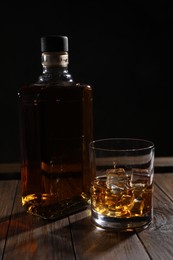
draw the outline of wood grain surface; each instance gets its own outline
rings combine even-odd
[[[154,197],[154,216],[153,221],[148,228],[140,232],[108,232],[97,228],[92,224],[90,216],[90,208],[78,213],[62,219],[54,221],[46,221],[26,213],[21,204],[21,180],[0,180],[1,199],[0,210],[0,259],[29,260],[33,259],[52,260],[56,259],[65,260],[71,259],[88,260],[95,259],[99,260],[106,259],[111,260],[115,259],[122,260],[172,260],[173,258],[173,173],[166,173],[155,174]]]

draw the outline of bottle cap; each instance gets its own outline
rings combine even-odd
[[[68,52],[68,38],[67,36],[57,35],[49,35],[41,37],[41,52]]]

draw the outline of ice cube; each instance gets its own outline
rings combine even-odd
[[[151,175],[148,169],[136,169],[136,168],[132,170],[132,172],[130,181],[130,185],[133,189],[134,187],[136,188],[140,188],[138,189],[144,188],[150,185],[151,181]]]
[[[139,199],[134,199],[134,204],[131,210],[132,216],[141,216],[143,214],[144,204],[144,199],[142,198],[137,198]]]
[[[107,179],[106,180],[106,184],[107,188],[111,190],[113,194],[119,193],[125,189],[126,187],[127,179],[125,171],[123,168],[117,168],[113,169],[109,169],[106,171],[106,175]]]

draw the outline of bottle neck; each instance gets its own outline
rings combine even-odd
[[[73,81],[72,77],[68,72],[68,53],[66,52],[43,52],[41,56],[41,61],[43,69],[43,74],[39,77],[39,81],[44,82],[49,82],[47,81],[55,82],[58,84],[65,84],[69,83],[69,84],[73,83]]]
[[[68,67],[68,53],[66,52],[43,52],[41,58],[43,68],[50,68],[54,67],[55,69],[55,67],[66,68]]]

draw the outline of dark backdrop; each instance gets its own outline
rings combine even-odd
[[[111,1],[106,3],[99,1],[72,1],[42,3],[35,7],[25,3],[18,8],[15,4],[1,5],[1,13],[4,17],[0,25],[1,80],[0,105],[0,162],[18,162],[20,158],[19,133],[17,94],[19,87],[36,81],[41,72],[40,37],[46,34],[60,34],[68,36],[69,40],[70,58],[69,71],[77,81],[90,84],[93,88],[94,94],[94,138],[111,137],[134,137],[152,140],[156,146],[156,156],[166,156],[173,155],[173,128],[172,124],[173,112],[172,90],[173,34],[173,1],[130,1]]]

